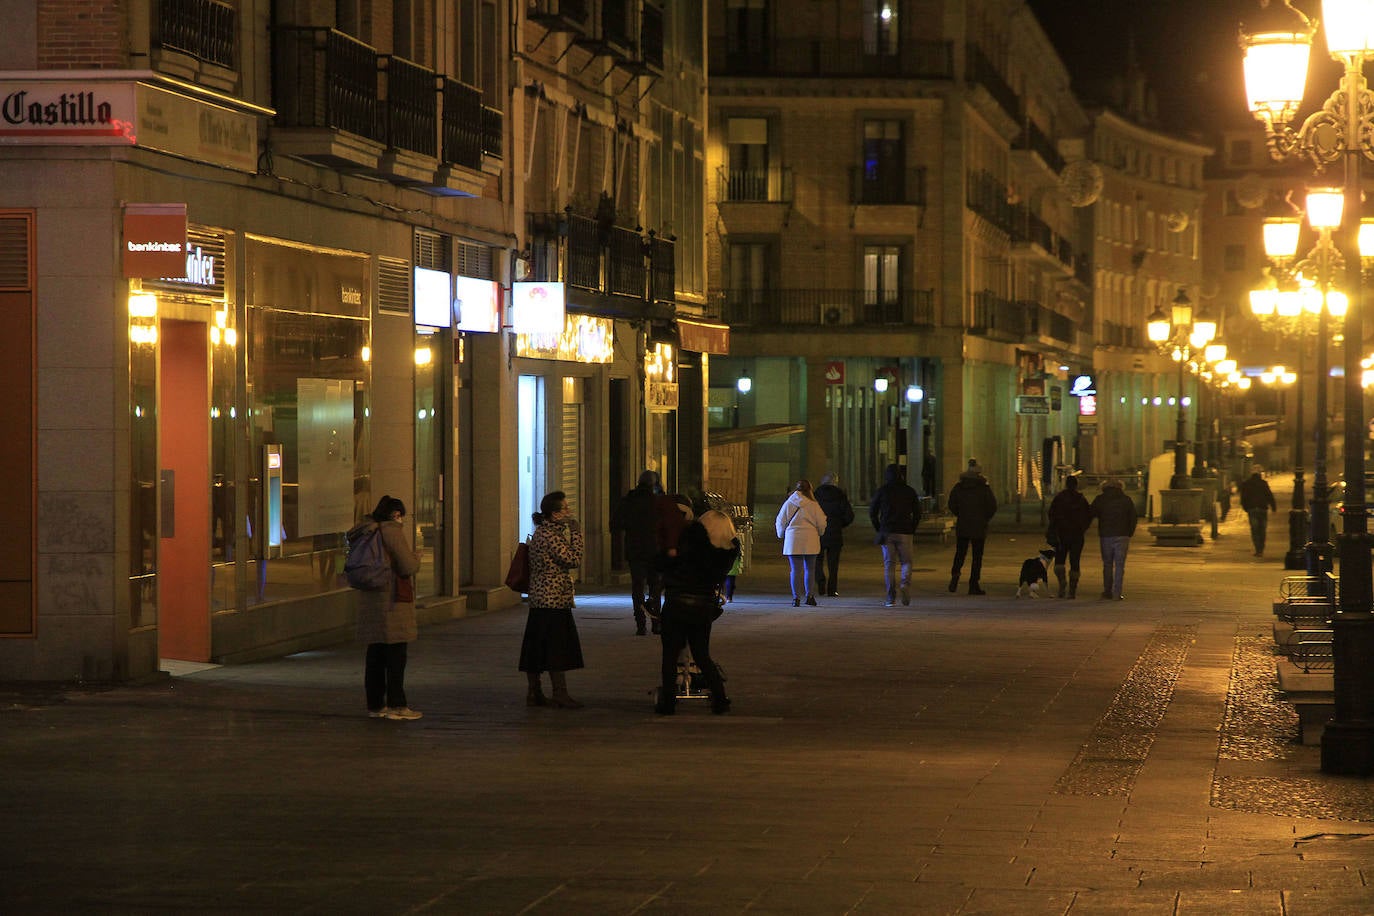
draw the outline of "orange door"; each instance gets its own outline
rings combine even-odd
[[[160,324],[161,369],[159,462],[160,470],[159,651],[160,657],[203,662],[210,661],[210,503],[207,326],[197,322],[163,320]]]

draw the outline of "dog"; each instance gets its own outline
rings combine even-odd
[[[1034,598],[1040,597],[1039,593],[1042,583],[1048,590],[1048,580],[1047,571],[1055,556],[1055,551],[1045,547],[1039,551],[1036,556],[1027,559],[1023,562],[1019,577],[1016,595],[1019,598],[1027,596]]]

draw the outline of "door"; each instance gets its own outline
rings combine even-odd
[[[208,362],[208,326],[199,322],[163,320],[159,331],[161,362],[159,461],[160,476],[159,503],[159,656],[166,658],[203,662],[210,662],[210,567],[211,533]]]

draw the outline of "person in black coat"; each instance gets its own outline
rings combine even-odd
[[[910,603],[909,586],[912,557],[912,541],[921,517],[919,498],[915,490],[906,483],[904,469],[900,464],[889,464],[885,472],[885,482],[875,493],[869,505],[870,520],[876,532],[875,541],[883,549],[885,586],[885,607],[894,607],[898,589],[904,606]]]
[[[1078,476],[1069,476],[1065,481],[1065,488],[1055,496],[1050,505],[1048,515],[1047,539],[1055,551],[1054,570],[1058,586],[1058,597],[1066,597],[1065,564],[1067,558],[1069,567],[1067,598],[1075,598],[1081,571],[1080,562],[1085,540],[1085,533],[1092,520],[1091,506],[1080,491]]]
[[[1265,548],[1268,514],[1277,511],[1277,505],[1271,489],[1262,476],[1262,470],[1257,468],[1240,486],[1240,501],[1242,509],[1247,512],[1255,557],[1262,556]]]
[[[646,635],[646,613],[656,619],[662,588],[656,561],[660,552],[658,528],[659,524],[659,503],[663,493],[658,472],[646,469],[640,475],[636,486],[623,497],[612,515],[611,528],[624,533],[624,555],[631,574],[631,594],[637,635]],[[654,632],[658,633],[656,621]]]
[[[821,550],[816,559],[815,579],[820,594],[838,598],[838,573],[839,559],[843,544],[843,528],[851,524],[855,517],[852,505],[846,493],[838,484],[838,474],[832,472],[823,476],[814,494],[827,518],[827,526],[820,539]]]
[[[721,587],[740,552],[740,544],[730,518],[718,510],[710,510],[686,526],[680,535],[676,556],[663,558],[664,599],[661,611],[661,685],[655,711],[662,716],[675,713],[678,659],[684,647],[690,646],[693,659],[705,678],[711,691],[713,713],[721,714],[729,711],[731,703],[725,693],[723,679],[710,654],[710,639],[712,624],[722,611]]]
[[[968,469],[962,473],[949,494],[947,506],[956,519],[955,531],[957,543],[950,574],[949,591],[956,592],[964,560],[970,545],[973,553],[969,582],[968,595],[985,595],[980,585],[981,567],[989,521],[996,513],[998,505],[990,486],[976,462],[970,461]]]

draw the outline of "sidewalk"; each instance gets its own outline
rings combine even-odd
[[[839,598],[794,610],[781,559],[760,552],[712,639],[735,704],[731,716],[712,716],[705,702],[683,701],[673,718],[651,713],[658,643],[635,635],[625,596],[583,593],[576,612],[588,667],[568,677],[585,710],[528,709],[515,663],[525,616],[522,607],[425,628],[412,648],[407,691],[424,718],[408,724],[363,715],[360,647],[347,645],[264,663],[199,670],[150,687],[56,692],[0,688],[0,770],[11,777],[1,805],[0,900],[6,913],[253,911],[313,913],[1281,914],[1285,916],[1374,913],[1374,782],[1322,776],[1317,749],[1296,744],[1296,717],[1273,697],[1269,606],[1283,573],[1280,549],[1253,559],[1242,513],[1233,512],[1216,539],[1194,549],[1152,547],[1142,524],[1129,553],[1124,602],[1101,601],[1096,536],[1090,536],[1078,601],[1014,599],[1019,562],[1040,546],[1037,535],[996,534],[989,542],[982,598],[946,592],[951,546],[919,548],[910,607],[883,608],[878,550],[858,535],[844,551]]]

